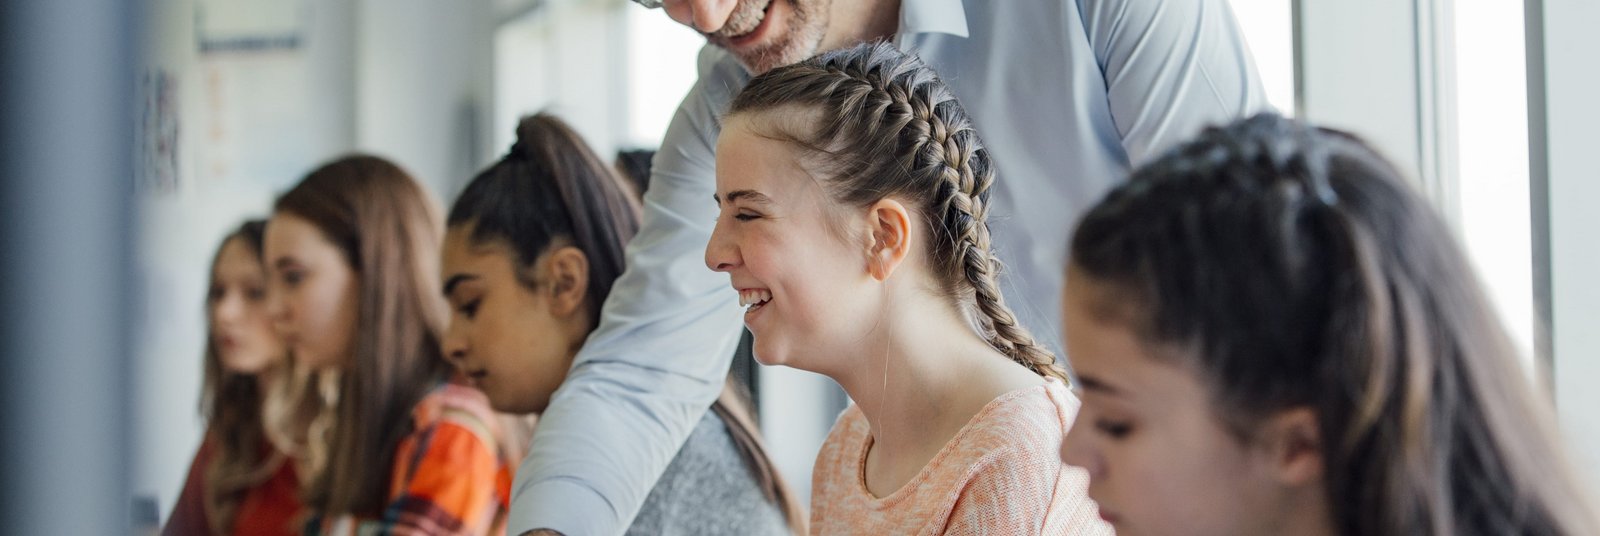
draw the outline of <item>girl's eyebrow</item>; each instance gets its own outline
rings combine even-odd
[[[742,198],[756,204],[771,204],[771,199],[766,195],[754,190],[736,190],[727,193],[725,201],[721,196],[713,193],[713,200],[719,205],[725,203],[732,203]]]
[[[447,296],[451,295],[454,289],[460,284],[470,280],[475,280],[479,278],[478,275],[461,273],[463,274],[456,274],[449,278],[444,284],[442,288],[443,294]]]
[[[1107,383],[1095,377],[1080,374],[1078,378],[1079,383],[1085,392],[1096,392],[1101,394],[1114,396],[1123,394],[1121,391]]]

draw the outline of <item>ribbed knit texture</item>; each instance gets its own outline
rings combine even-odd
[[[991,401],[912,479],[887,497],[874,498],[865,485],[865,459],[872,441],[868,421],[855,405],[841,415],[822,448],[814,468],[811,527],[813,534],[979,535],[1112,534],[1111,527],[1099,519],[1096,505],[1087,497],[1088,474],[1083,470],[1060,462],[1060,447],[1080,404],[1061,382],[1049,379],[1044,385],[1013,391]]]

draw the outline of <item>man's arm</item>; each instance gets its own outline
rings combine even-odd
[[[603,307],[600,324],[580,351],[569,374],[541,417],[528,454],[515,476],[508,534],[520,534],[536,529],[550,529],[570,535],[612,535],[624,533],[657,480],[719,392],[729,368],[739,332],[740,314],[728,280],[704,267],[704,252],[716,215],[713,167],[718,108],[725,84],[712,67],[713,55],[702,54],[701,77],[676,113],[654,161],[651,183],[645,197],[642,228],[626,249],[628,267]]]
[[[1086,33],[1104,73],[1111,113],[1133,167],[1158,156],[1163,150],[1194,136],[1205,126],[1226,122],[1269,108],[1249,48],[1226,0],[1078,0]]]

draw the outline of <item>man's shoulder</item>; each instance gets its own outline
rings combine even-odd
[[[738,63],[736,57],[720,47],[708,43],[702,46],[697,55],[697,72],[703,78],[709,76],[725,76],[729,74],[728,67],[738,68]]]
[[[699,51],[697,59],[697,68],[698,80],[693,91],[709,102],[719,104],[730,102],[733,98],[750,80],[750,76],[734,55],[715,45],[707,44]]]

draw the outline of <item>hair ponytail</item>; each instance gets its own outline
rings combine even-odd
[[[517,126],[517,140],[505,157],[475,177],[456,201],[446,221],[451,228],[471,224],[473,242],[503,241],[515,252],[517,267],[529,266],[557,240],[568,240],[589,258],[589,283],[586,301],[592,322],[598,323],[601,306],[625,268],[624,245],[638,230],[640,217],[638,203],[628,195],[620,177],[594,153],[575,131],[553,115],[543,113],[522,119]]]

